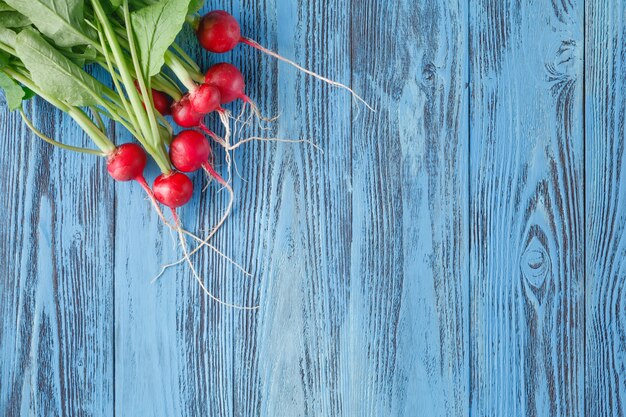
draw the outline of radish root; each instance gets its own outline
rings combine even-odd
[[[377,111],[358,95],[349,87],[343,84],[334,81],[326,77],[320,75],[303,67],[296,63],[264,47],[254,40],[242,36],[241,42],[292,66],[301,71],[334,87],[346,90],[357,100],[364,104],[371,111],[375,112]]]
[[[184,254],[184,258],[189,266],[196,281],[197,281],[201,288],[208,297],[219,304],[229,308],[248,311],[257,310],[260,306],[243,306],[226,302],[213,295],[206,287],[197,272],[190,258],[190,254],[187,245],[185,235],[181,226],[180,225],[180,221],[174,209],[172,210],[179,237],[180,243]]]
[[[253,115],[260,121],[264,122],[271,123],[275,122],[278,118],[278,116],[270,117],[270,118],[263,116],[257,104],[249,97],[243,94],[240,98],[243,100],[244,104],[242,108],[242,112],[246,109],[246,105],[250,107]]]
[[[228,147],[227,150],[231,151],[236,149],[241,146],[247,143],[255,141],[259,141],[263,142],[265,141],[270,142],[293,143],[305,143],[310,145],[320,152],[324,153],[323,149],[322,149],[315,143],[309,140],[303,139],[298,140],[286,139],[274,138],[252,137],[248,137],[250,138],[243,139],[236,143]]]
[[[194,254],[201,249],[202,246],[205,246],[236,267],[246,275],[252,277],[252,275],[244,269],[245,268],[222,252],[217,248],[209,243],[208,242],[210,239],[217,231],[226,220],[232,208],[234,199],[234,192],[232,192],[232,188],[230,188],[230,199],[227,211],[220,221],[219,226],[214,227],[208,238],[203,239],[182,228],[179,218],[173,210],[172,212],[176,224],[174,225],[168,222],[155,199],[153,194],[149,188],[144,188],[153,202],[155,208],[160,218],[166,226],[168,226],[170,230],[174,230],[180,233],[181,232],[196,241],[201,243],[193,252],[177,261],[163,266],[160,272],[151,281],[151,283],[155,283],[170,268],[179,265],[185,261],[185,258]],[[142,187],[145,185],[140,182]]]
[[[151,282],[156,281],[170,268],[186,262],[191,269],[192,273],[204,292],[213,300],[224,306],[245,310],[254,310],[259,306],[251,307],[239,306],[222,301],[209,292],[193,265],[191,258],[204,247],[208,247],[222,257],[227,260],[247,276],[253,276],[240,265],[209,243],[216,233],[220,230],[231,215],[234,203],[234,191],[231,184],[232,178],[232,166],[234,162],[231,153],[244,144],[254,141],[271,141],[285,143],[306,143],[323,153],[322,149],[312,141],[304,139],[296,140],[252,136],[231,144],[230,140],[234,133],[235,137],[247,125],[251,124],[252,119],[255,115],[259,120],[271,122],[275,121],[277,117],[271,119],[263,118],[258,108],[251,100],[246,97],[242,110],[237,118],[233,118],[229,111],[221,110],[217,112],[225,131],[224,139],[220,137],[209,129],[204,124],[200,124],[199,129],[216,142],[224,149],[228,175],[226,180],[213,168],[213,161],[209,160],[203,167],[209,177],[214,179],[229,193],[229,200],[228,205],[217,224],[213,227],[205,238],[201,238],[183,229],[175,211],[172,210],[180,242],[184,256],[177,261],[163,266],[160,272]],[[195,241],[197,245],[191,252],[187,246],[186,235]],[[243,124],[239,123],[246,112],[247,105],[251,108],[252,112]],[[230,125],[230,119],[234,120],[235,126],[233,131]],[[260,126],[264,130],[270,129]],[[239,175],[236,164],[235,168]]]
[[[173,226],[168,222],[163,213],[151,189],[147,183],[144,177],[140,177],[136,179],[136,180],[140,185],[146,193],[158,215],[160,219],[163,223],[169,227]]]
[[[161,272],[151,281],[154,282],[157,280],[171,267],[178,266],[206,246],[228,261],[247,276],[252,277],[252,275],[242,266],[220,251],[214,246],[209,243],[213,237],[225,223],[232,211],[234,203],[234,192],[230,183],[225,180],[214,170],[210,164],[206,164],[204,168],[208,175],[213,178],[229,192],[229,202],[227,208],[217,224],[211,230],[206,238],[201,238],[182,228],[183,233],[188,236],[198,243],[198,246],[190,252],[185,253],[185,256],[177,261],[163,266]]]

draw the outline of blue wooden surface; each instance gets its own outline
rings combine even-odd
[[[303,145],[255,143],[238,150],[235,158],[241,177],[235,178],[236,209],[213,243],[255,275],[248,278],[213,253],[204,251],[195,261],[208,287],[224,301],[262,306],[257,313],[223,308],[205,297],[185,266],[173,269],[154,285],[149,282],[163,264],[181,255],[175,238],[162,226],[137,186],[111,183],[100,160],[53,149],[32,136],[3,105],[0,111],[0,165],[3,171],[0,206],[6,217],[0,229],[0,415],[129,416],[623,416],[626,412],[624,281],[626,277],[626,150],[624,140],[625,100],[626,0],[571,1],[307,0],[209,0],[206,9],[226,8],[242,21],[245,33],[312,69],[353,85],[378,111],[366,112],[342,93],[244,47],[219,58],[201,53],[188,32],[181,43],[206,66],[218,59],[234,62],[245,71],[249,92],[265,113],[282,115],[271,134],[283,138],[311,137],[325,152]],[[214,223],[227,203],[227,194],[212,185],[181,212],[189,229],[201,231]],[[37,100],[26,109],[47,132],[73,143],[86,143],[78,128]],[[119,128],[114,135],[119,144],[129,136]],[[205,179],[194,178],[199,190]]]
[[[584,194],[585,188],[583,110],[584,50],[584,5],[582,1],[556,2],[552,5],[545,2],[473,1],[470,12],[472,96],[470,102],[470,190],[471,373],[471,409],[473,415],[486,416],[503,415],[584,416],[584,330],[584,258],[585,238]]]

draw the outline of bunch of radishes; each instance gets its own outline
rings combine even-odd
[[[197,75],[186,73],[184,68],[171,66],[188,91],[175,101],[164,92],[152,88],[153,104],[162,115],[171,115],[175,123],[184,128],[199,128],[212,138],[220,139],[204,125],[203,120],[210,113],[217,112],[224,115],[225,111],[222,106],[239,99],[253,106],[253,102],[245,93],[245,82],[242,74],[234,65],[227,63],[219,63],[212,66],[207,70],[202,83],[196,83]],[[153,187],[154,196],[162,204],[173,209],[183,206],[191,200],[194,185],[184,173],[191,173],[203,169],[221,183],[226,183],[212,168],[210,160],[212,153],[210,143],[204,135],[194,130],[186,130],[175,136],[170,145],[169,155],[172,164],[177,171],[161,174],[155,181]],[[241,36],[240,25],[234,17],[225,11],[212,11],[201,17],[195,26],[198,39],[203,48],[214,53],[224,53],[230,51],[246,39]],[[108,159],[109,167],[114,166],[116,172],[120,171],[120,166],[127,166],[131,175],[122,172],[121,176],[111,175],[118,180],[143,180],[143,176],[136,171],[144,172],[145,158],[138,157],[136,146],[119,147]],[[134,163],[139,158],[143,163]]]
[[[226,53],[241,43],[254,47],[332,85],[346,89],[360,100],[349,88],[313,73],[242,36],[240,27],[235,18],[225,11],[213,11],[201,17],[197,13],[202,6],[203,0],[0,0],[0,88],[4,90],[7,103],[12,110],[18,110],[34,133],[49,143],[68,150],[95,154],[106,158],[108,172],[116,181],[136,181],[143,187],[164,222],[178,231],[187,263],[194,269],[189,257],[203,246],[211,246],[208,241],[225,221],[232,206],[234,193],[229,183],[213,167],[213,153],[209,139],[226,150],[227,163],[231,160],[229,152],[250,138],[231,144],[231,123],[237,123],[223,106],[239,99],[261,120],[260,113],[254,103],[245,93],[244,77],[236,67],[227,63],[217,63],[204,72],[174,41],[186,23],[192,25],[203,48],[213,53]],[[203,169],[230,192],[230,202],[225,214],[206,238],[201,239],[182,228],[176,210],[191,201],[194,185],[187,174]],[[86,132],[98,150],[68,145],[45,136],[28,118],[21,105],[35,94],[67,114]],[[107,135],[105,118],[124,126],[137,141],[116,146]],[[88,64],[99,66],[108,73],[113,89],[92,77],[85,69]],[[162,171],[150,187],[143,176],[149,155]],[[204,124],[205,116],[216,112],[224,128],[224,137],[220,137]],[[161,211],[159,203],[171,209],[175,224],[169,223]],[[192,237],[199,245],[190,254],[184,237]],[[175,123],[186,130],[176,134],[166,116],[170,116]],[[194,270],[195,275],[203,289],[216,300],[206,289]]]

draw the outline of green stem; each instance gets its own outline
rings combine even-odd
[[[107,134],[107,130],[105,125],[97,109],[93,107],[89,107],[91,115],[95,120],[98,127],[103,133]]]
[[[98,147],[107,155],[113,152],[116,148],[115,146],[108,138],[91,120],[81,109],[71,106],[67,112],[76,122],[91,138]]]
[[[69,106],[55,98],[48,96],[43,92],[28,78],[10,68],[3,68],[3,71],[8,75],[13,78],[62,111],[69,114],[90,137],[96,146],[101,149],[103,153],[108,154],[115,150],[115,145],[108,138],[91,120],[82,110]]]
[[[138,137],[139,135],[134,129],[132,126],[124,122],[119,121],[116,117],[116,116],[110,113],[105,109],[97,107],[94,107],[93,110],[100,114],[105,116],[110,119],[118,122],[128,130],[130,134],[134,137]]]
[[[168,67],[173,71],[176,76],[185,87],[191,92],[195,91],[197,89],[197,85],[194,79],[187,70],[187,69],[174,54],[170,52],[165,54],[165,62]]]
[[[164,92],[171,96],[176,101],[180,100],[183,94],[175,83],[170,82],[161,72],[154,77],[153,82],[155,82],[155,88],[160,91]],[[131,33],[117,21],[113,21],[112,24],[120,42],[124,48],[129,49],[130,47],[130,43]],[[126,20],[126,18],[123,13],[120,17]],[[156,81],[157,77],[161,81]],[[125,23],[126,27],[130,26]],[[160,86],[157,89],[156,85]],[[185,52],[181,50],[183,54]],[[198,67],[197,71],[199,71]]]
[[[67,150],[82,153],[95,155],[103,157],[107,155],[105,152],[101,151],[68,145],[61,143],[50,138],[37,129],[32,122],[26,115],[22,109],[20,109],[20,114],[24,122],[34,134],[46,142],[54,146]]]
[[[174,43],[172,47],[179,55],[174,54],[171,50],[167,50],[165,54],[165,64],[173,71],[178,71],[177,76],[188,89],[192,85],[186,81],[190,79],[200,83],[204,83],[204,77],[198,66],[185,52],[181,47]],[[126,16],[122,13],[122,17],[125,21],[126,29],[117,21],[112,21],[113,29],[117,34],[119,40],[124,48],[129,49],[130,45],[131,34],[128,29],[129,25],[126,21]],[[182,95],[179,89],[176,90],[180,93],[172,93],[171,97],[178,101]],[[176,62],[176,70],[170,66],[169,62]],[[167,92],[163,88],[159,91]]]
[[[175,52],[187,63],[187,65],[194,71],[198,73],[202,72],[201,71],[200,68],[196,63],[180,46],[175,43],[171,45]]]
[[[161,133],[162,143],[164,142],[167,146],[170,146],[173,138],[173,130],[169,124],[170,123],[164,123],[159,126],[160,128]],[[159,117],[163,118],[163,115]],[[166,149],[165,152],[167,152]]]
[[[177,84],[162,73],[159,73],[152,78],[152,83],[154,88],[167,94],[176,101],[180,100],[183,94]],[[112,70],[106,59],[103,59],[99,56],[96,62],[105,70],[109,72],[114,81],[120,81],[120,77],[118,73]],[[103,45],[103,56],[107,55],[107,51],[105,45]],[[99,35],[101,38],[101,34],[99,31]],[[117,36],[121,36],[119,32]]]
[[[116,20],[111,22],[116,33],[122,47],[128,50],[130,49],[130,43],[131,33]],[[163,78],[162,74],[160,73],[156,75],[155,74],[154,78],[162,79],[158,86],[162,87],[157,90],[167,93],[177,100],[182,94],[176,85],[172,83],[166,86],[167,80]],[[125,19],[125,17],[122,12],[120,18]],[[131,26],[125,24],[127,26]]]
[[[172,172],[172,170],[167,153],[164,148],[161,147],[156,149],[150,146],[146,148],[153,157],[159,168],[163,174],[168,174]]]
[[[124,53],[119,43],[113,27],[99,1],[100,0],[92,0],[92,4],[97,18],[101,25],[110,47],[114,59],[135,115],[139,124],[142,135],[136,137],[150,154],[159,166],[162,172],[166,174],[171,172],[171,167],[167,153],[158,148],[155,149],[147,139],[152,133],[152,128],[141,98],[134,86],[134,79],[124,57]],[[137,76],[140,71],[136,71]]]
[[[17,56],[16,52],[13,48],[8,45],[1,42],[0,43],[0,50],[2,50],[8,53],[12,56]]]
[[[195,32],[198,28],[200,23],[201,17],[197,14],[193,13],[195,14],[188,14],[186,17],[186,21],[193,29]]]
[[[183,95],[178,87],[160,74],[158,74],[153,78],[152,83],[153,87],[157,90],[165,93],[174,99],[174,101],[179,101]]]
[[[134,78],[131,74],[126,62],[123,51],[117,40],[116,36],[103,8],[98,0],[92,0],[94,10],[103,30],[110,47],[113,58],[118,69],[135,115],[137,116],[138,122],[144,137],[150,135],[150,127],[145,116],[145,112],[142,101],[134,86],[133,82]]]
[[[112,61],[106,45],[102,36],[102,32],[98,31],[98,35],[102,45],[103,49],[103,53],[106,63],[106,68],[111,76],[116,90],[118,91],[125,111],[129,118],[129,123],[133,125],[133,130],[135,133],[133,136],[137,137],[138,131],[140,131],[141,127],[138,122],[125,95],[121,86],[118,74],[113,67]]]
[[[136,48],[134,36],[131,31],[131,27],[130,14],[127,0],[123,1],[123,12],[127,31],[128,41],[130,48],[131,56],[137,77],[136,78],[146,105],[144,107],[146,111],[148,118],[152,134],[152,141],[153,145],[159,144],[160,139],[158,124],[155,115],[154,116],[155,111],[152,94],[149,90],[149,80],[145,80],[144,77],[139,60],[138,54]]]

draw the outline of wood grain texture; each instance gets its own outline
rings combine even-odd
[[[469,373],[468,330],[469,323],[468,225],[468,184],[467,29],[467,6],[465,2],[399,1],[392,8],[384,1],[356,1],[352,3],[353,28],[352,35],[355,85],[380,109],[376,114],[366,113],[353,123],[352,243],[350,309],[351,384],[354,395],[348,415],[428,416],[460,416],[468,414]]]
[[[550,2],[478,1],[471,3],[470,17],[471,57],[470,141],[471,233],[470,247],[471,293],[471,416],[583,416],[584,386],[584,225],[582,103],[583,69],[583,1]]]
[[[113,190],[101,160],[90,156],[82,156],[53,149],[32,135],[22,124],[18,114],[9,114],[3,102],[0,117],[2,124],[0,162],[4,173],[0,195],[0,208],[5,216],[0,232],[0,251],[2,258],[0,265],[0,416],[48,415],[67,416],[91,415],[108,416],[113,415],[113,343],[113,247],[112,212]],[[83,135],[55,111],[40,101],[28,105],[28,112],[48,134],[76,143],[84,143]]]
[[[7,218],[0,225],[0,415],[293,417],[302,416],[451,416],[624,416],[625,399],[623,284],[626,277],[626,151],[624,146],[626,29],[624,0],[443,1],[431,0],[208,0],[204,10],[228,9],[241,21],[245,34],[305,66],[353,87],[378,109],[370,113],[345,94],[243,45],[220,57],[201,52],[190,30],[181,35],[181,43],[205,68],[218,61],[233,62],[244,70],[248,93],[267,116],[281,115],[271,130],[252,132],[281,138],[314,140],[324,152],[304,144],[252,143],[235,152],[235,211],[213,243],[254,275],[247,277],[215,253],[204,249],[193,261],[207,287],[225,302],[262,307],[255,313],[226,308],[205,297],[185,264],[171,269],[156,284],[150,282],[163,265],[182,256],[177,237],[161,225],[137,184],[112,184],[101,160],[51,149],[29,134],[17,116],[0,105],[0,165],[4,169],[0,205]],[[217,221],[229,197],[213,183],[180,213],[187,228],[202,235]],[[26,109],[47,132],[75,144],[86,142],[71,122],[38,101]],[[118,144],[131,138],[120,128],[112,133]],[[205,177],[194,176],[197,191],[206,185]],[[158,173],[153,164],[146,175],[150,182]]]
[[[588,220],[586,246],[586,410],[588,416],[622,416],[626,414],[626,372],[624,358],[626,347],[626,316],[623,311],[626,269],[626,161],[624,120],[626,115],[624,92],[626,85],[625,61],[626,49],[626,28],[624,24],[626,5],[625,1],[587,2],[586,15],[587,24],[586,51],[586,216]]]

